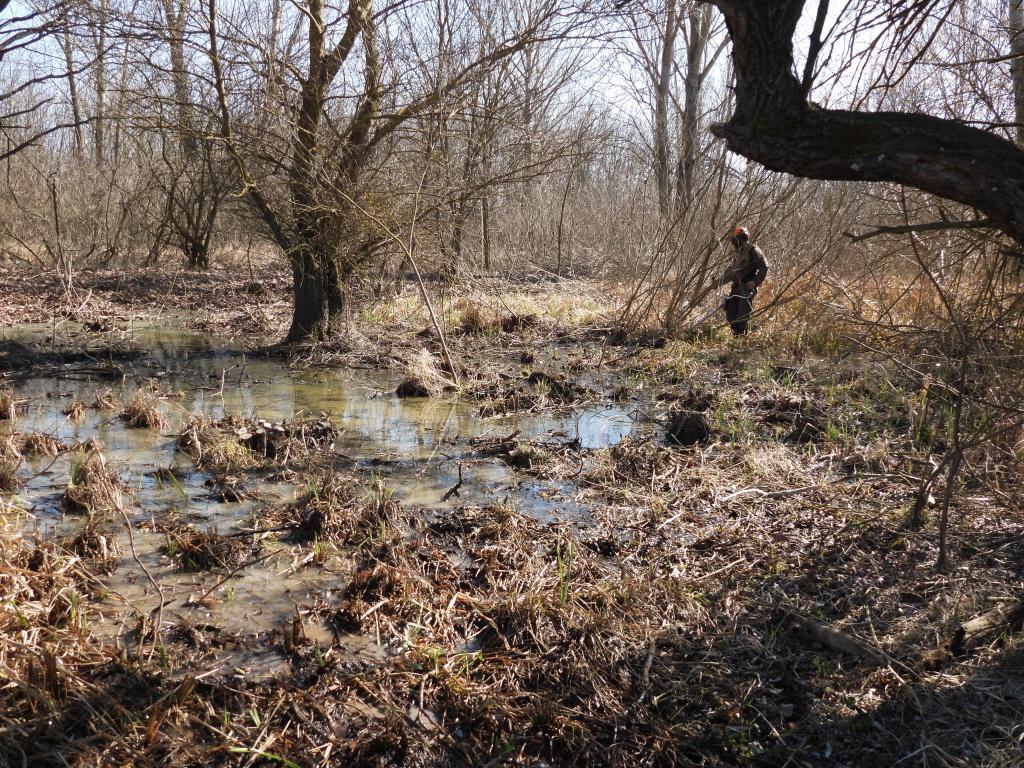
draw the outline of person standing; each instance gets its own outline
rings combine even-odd
[[[727,319],[734,334],[741,335],[748,332],[753,299],[758,289],[767,276],[768,268],[763,252],[757,245],[751,242],[747,229],[738,225],[731,231],[730,240],[734,250],[732,262],[718,285],[730,285],[730,293],[724,304]]]

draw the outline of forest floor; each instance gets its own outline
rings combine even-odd
[[[478,420],[621,407],[639,427],[612,445],[585,445],[571,433],[530,434],[516,429],[449,438],[441,449],[465,463],[497,461],[517,478],[505,500],[440,507],[405,501],[362,466],[339,461],[337,425],[305,415],[272,430],[256,413],[168,420],[158,391],[144,386],[120,414],[174,445],[226,498],[236,488],[284,478],[294,498],[254,504],[252,517],[227,530],[158,519],[144,510],[96,444],[72,444],[28,427],[23,382],[54,362],[29,346],[0,349],[0,672],[0,763],[7,765],[493,765],[1008,766],[1024,764],[1024,517],[1020,464],[1012,452],[986,454],[984,467],[970,461],[952,497],[946,568],[939,571],[941,483],[922,495],[920,478],[944,452],[941,408],[929,409],[928,381],[874,352],[824,345],[795,351],[761,329],[739,340],[717,329],[684,340],[632,335],[616,327],[606,286],[589,283],[516,283],[482,280],[434,294],[452,366],[413,285],[396,297],[362,299],[344,339],[290,352],[289,366],[390,370],[404,394],[470,402]],[[257,273],[129,271],[83,274],[71,296],[46,276],[15,275],[0,285],[0,309],[9,324],[42,323],[34,339],[51,349],[117,350],[136,325],[169,320],[260,352],[282,337],[289,315],[289,275],[269,268]],[[158,527],[167,567],[200,574],[188,621],[172,615],[154,578],[158,607],[125,606],[119,631],[101,627],[112,573],[129,566],[134,551],[113,551],[113,531],[131,511],[136,538]],[[294,602],[293,617],[267,632],[228,630],[219,615],[245,571],[270,564],[281,577],[323,578],[324,590]],[[73,536],[28,538],[17,488],[32,479],[31,452],[76,452],[61,504],[82,526]],[[270,652],[285,664],[271,678],[217,662],[227,650]],[[520,481],[557,500],[540,516],[514,494]]]

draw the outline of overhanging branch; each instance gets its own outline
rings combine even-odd
[[[729,122],[711,127],[714,134],[724,139],[730,149],[773,170],[815,179],[895,182],[968,205],[983,213],[992,225],[1024,245],[1024,152],[1008,140],[959,122],[922,114],[898,112],[861,112],[822,109],[807,102],[802,85],[794,73],[793,38],[804,4],[804,0],[704,0],[717,6],[724,14],[732,42],[736,76],[736,110]]]
[[[848,237],[851,243],[858,243],[881,235],[902,234],[935,231],[985,229],[994,229],[995,226],[990,218],[959,221],[945,220],[923,223],[895,226],[880,225],[866,233],[856,234],[849,232],[844,232],[844,236]]]

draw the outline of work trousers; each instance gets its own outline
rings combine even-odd
[[[748,330],[752,309],[752,303],[757,290],[749,291],[743,286],[738,284],[733,284],[729,295],[725,302],[726,317],[734,334],[739,335],[745,334]]]

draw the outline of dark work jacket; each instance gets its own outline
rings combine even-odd
[[[753,282],[757,288],[763,283],[767,275],[768,267],[762,251],[759,247],[751,243],[746,243],[735,250],[732,263],[721,279],[720,285],[733,284],[734,290],[738,287],[741,293],[746,294],[746,283]]]

